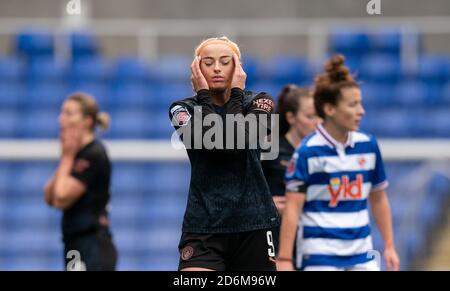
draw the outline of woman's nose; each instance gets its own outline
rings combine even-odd
[[[219,62],[215,63],[214,70],[216,72],[220,72],[221,71],[219,63],[217,63]]]

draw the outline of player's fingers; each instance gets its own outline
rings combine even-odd
[[[195,85],[195,80],[193,74],[192,73],[190,79],[191,77],[191,83],[192,89],[195,93],[196,90],[195,89],[196,86]]]
[[[233,60],[235,67],[235,71],[238,71],[241,67],[240,62],[236,53],[233,53],[232,58],[233,56]]]
[[[386,266],[389,271],[392,271],[394,266],[393,267],[393,262],[392,257],[388,257],[386,261]]]
[[[202,76],[201,70],[200,67],[200,63],[201,57],[199,56],[197,56],[195,64],[195,68],[194,68],[198,77]]]
[[[191,67],[191,74],[192,72],[191,78],[195,78],[195,62],[197,57],[195,57],[192,63],[190,69]]]
[[[393,269],[394,271],[398,271],[400,267],[400,264],[398,259],[397,258],[394,260]]]

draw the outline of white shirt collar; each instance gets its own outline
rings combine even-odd
[[[324,138],[324,139],[330,147],[335,148],[339,147],[342,148],[346,148],[347,146],[354,147],[354,144],[353,131],[349,132],[347,140],[345,144],[343,144],[335,140],[325,129],[320,123],[319,125],[318,123],[316,132]]]

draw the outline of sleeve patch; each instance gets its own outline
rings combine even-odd
[[[80,174],[84,172],[84,171],[90,167],[90,162],[88,160],[82,159],[77,159],[74,164],[73,168],[73,172],[76,173]]]
[[[272,112],[273,108],[274,108],[274,104],[272,100],[268,98],[259,98],[261,99],[254,100],[253,103],[253,107],[256,109],[258,109],[268,113]]]
[[[176,105],[171,109],[171,113],[173,117],[172,119],[172,123],[176,126],[184,126],[188,123],[191,118],[191,114],[188,111],[186,107],[178,105]]]

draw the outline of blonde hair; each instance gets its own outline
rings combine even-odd
[[[217,43],[221,44],[225,44],[229,46],[232,50],[237,55],[240,60],[241,58],[241,53],[239,48],[237,44],[229,39],[228,37],[224,36],[220,37],[217,37],[209,38],[203,41],[199,44],[195,50],[194,57],[198,56],[201,52],[204,47],[209,44],[217,44]]]
[[[72,94],[66,99],[69,100],[74,101],[80,104],[81,110],[84,117],[91,117],[94,121],[91,129],[94,130],[98,124],[103,131],[108,130],[111,120],[109,114],[105,112],[99,112],[99,109],[97,103],[93,97],[83,92],[76,92]]]

